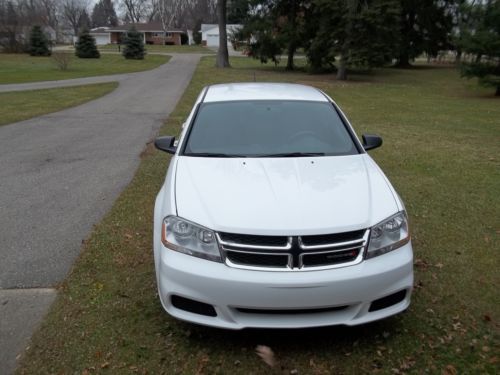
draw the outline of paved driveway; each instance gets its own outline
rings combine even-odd
[[[173,109],[189,82],[200,56],[192,54],[174,55],[169,63],[150,71],[114,77],[121,83],[116,90],[102,98],[70,109],[14,124],[0,127],[0,346],[0,374],[9,373],[14,369],[16,355],[22,351],[28,339],[55,296],[53,287],[63,280],[79,253],[82,241],[88,236],[93,224],[97,223],[131,179],[140,161],[139,156],[145,145],[156,133],[163,121]],[[50,86],[66,84],[51,82]]]

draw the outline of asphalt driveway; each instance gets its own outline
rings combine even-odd
[[[15,367],[15,358],[23,349],[32,332],[55,297],[54,287],[63,280],[79,253],[82,241],[87,237],[93,226],[107,212],[118,195],[131,179],[140,161],[139,154],[156,133],[164,120],[173,109],[189,82],[200,56],[192,54],[174,55],[170,62],[151,71],[115,76],[121,84],[115,91],[97,100],[66,110],[6,126],[0,127],[0,347],[0,373],[11,373]],[[67,82],[50,82],[49,87],[65,86]],[[92,82],[108,81],[110,77],[105,77]],[[28,83],[23,88],[31,88]]]

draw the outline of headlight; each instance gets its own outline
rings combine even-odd
[[[169,249],[190,255],[214,261],[222,262],[219,249],[215,234],[213,231],[184,219],[174,216],[167,216],[162,223],[162,244]]]
[[[404,245],[410,241],[410,237],[407,217],[405,212],[401,211],[371,228],[368,250],[366,255],[366,259],[372,258],[386,253],[396,249]]]

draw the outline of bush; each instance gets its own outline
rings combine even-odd
[[[52,55],[52,59],[56,65],[60,70],[65,71],[68,69],[71,60],[71,56],[70,53],[60,52],[54,52]]]
[[[133,27],[126,33],[124,43],[124,48],[122,54],[127,59],[135,59],[139,60],[144,59],[145,53],[143,38],[143,35],[140,33]]]
[[[49,48],[49,42],[47,38],[43,32],[40,26],[33,26],[30,35],[30,41],[28,51],[31,56],[50,56],[51,52]]]
[[[89,31],[85,29],[81,33],[76,44],[75,49],[75,53],[77,57],[82,58],[100,58],[100,54],[97,48],[95,40],[93,36],[89,34]]]
[[[200,31],[201,27],[201,20],[198,20],[195,25],[192,34],[193,40],[196,45],[198,45],[202,43],[202,35]]]

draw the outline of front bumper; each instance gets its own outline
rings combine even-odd
[[[357,325],[385,318],[403,311],[409,306],[413,280],[413,258],[411,242],[398,249],[354,266],[318,271],[273,272],[242,270],[229,267],[224,264],[208,261],[172,251],[162,247],[159,252],[157,274],[159,295],[163,306],[170,315],[182,320],[204,325],[230,329],[257,328],[299,328],[335,325]],[[186,311],[172,305],[172,296],[178,296],[213,306],[217,316],[208,316]],[[406,295],[401,301],[376,311],[369,311],[372,302],[400,291],[406,291]],[[266,313],[265,310],[301,310],[294,313]],[[308,313],[307,309],[320,309],[322,310]],[[324,308],[333,308],[326,312]]]

